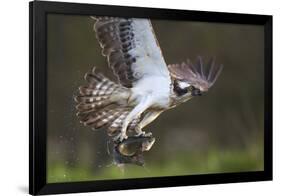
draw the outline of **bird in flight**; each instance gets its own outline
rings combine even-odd
[[[94,129],[105,128],[114,141],[122,142],[130,136],[150,136],[151,134],[143,131],[144,127],[152,122],[163,112],[189,100],[194,97],[199,96],[207,92],[215,82],[222,70],[222,65],[217,65],[212,58],[206,65],[199,56],[195,64],[189,61],[178,64],[167,64],[165,61],[151,23],[149,19],[106,17],[91,17],[95,20],[94,29],[98,41],[102,49],[102,55],[106,57],[109,66],[117,77],[118,82],[112,81],[99,72],[96,71],[95,67],[85,75],[86,85],[80,86],[78,94],[75,98],[77,105],[77,115],[81,123]]]

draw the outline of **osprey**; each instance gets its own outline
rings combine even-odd
[[[108,64],[118,79],[118,83],[113,82],[102,74],[97,72],[95,68],[84,76],[87,84],[79,88],[79,93],[75,98],[77,105],[76,107],[78,111],[77,115],[81,123],[94,129],[105,128],[109,136],[113,137],[114,141],[122,141],[127,139],[128,135],[139,136],[148,136],[152,134],[143,132],[144,127],[156,119],[162,112],[174,107],[196,96],[199,96],[207,91],[215,82],[222,70],[222,66],[216,65],[212,59],[205,66],[199,56],[197,63],[193,64],[189,61],[179,64],[173,64],[167,65],[164,59],[150,21],[149,19],[140,19],[109,17],[91,17],[95,20],[94,29],[98,40],[102,49],[102,55],[107,58]]]

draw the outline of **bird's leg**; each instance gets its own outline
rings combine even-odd
[[[157,118],[162,112],[162,110],[157,110],[153,111],[149,111],[148,114],[147,112],[141,122],[136,126],[136,130],[135,130],[137,134],[137,136],[143,135],[146,136],[150,136],[153,134],[150,132],[146,133],[141,129],[143,128],[149,124]]]
[[[135,129],[136,135],[134,136],[145,136],[146,133],[144,131],[143,132],[141,127],[138,123],[138,125],[136,125]]]
[[[131,121],[141,115],[145,110],[151,106],[151,100],[150,96],[145,96],[140,102],[128,115],[125,119],[122,125],[122,128],[120,132],[114,139],[116,141],[122,141],[128,137],[126,133],[127,129],[128,126]]]

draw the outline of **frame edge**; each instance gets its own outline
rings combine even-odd
[[[273,88],[273,61],[272,63],[273,57],[273,52],[272,54],[273,48],[272,49],[273,40],[273,36],[272,32],[273,24],[273,16],[271,16],[273,15],[267,16],[264,26],[264,57],[265,55],[264,64],[264,87],[265,91],[264,110],[265,113],[264,118],[264,167],[265,177],[269,180],[273,180],[273,126],[272,128],[273,122]]]
[[[33,159],[34,161],[33,152],[34,147],[33,144],[33,2],[29,2],[29,194],[33,195],[35,191],[34,188],[34,164]]]
[[[46,66],[46,62],[43,54],[47,43],[39,48],[41,49],[38,53],[39,46],[44,40],[45,30],[40,23],[40,27],[36,26],[43,18],[47,12],[51,3],[52,7],[57,4],[64,4],[66,6],[74,3],[64,3],[37,1],[33,1],[29,3],[29,59],[29,102],[30,106],[29,117],[29,162],[29,194],[69,193],[94,191],[103,191],[107,187],[107,190],[120,190],[146,188],[155,188],[164,187],[161,185],[155,185],[153,182],[150,186],[140,183],[136,183],[136,186],[128,188],[128,185],[117,188],[109,188],[104,185],[100,185],[100,189],[94,186],[85,186],[83,191],[82,188],[74,190],[75,186],[82,183],[76,182],[65,184],[47,184],[46,179],[46,171],[42,171],[46,166],[41,161],[47,158],[41,156],[47,153],[46,152],[38,153],[39,149],[43,150],[41,147],[47,143],[41,142],[45,133],[46,135],[46,128],[39,134],[39,125],[45,114],[37,114],[38,110],[46,106],[41,105],[47,100],[38,101],[38,98],[42,98],[46,94],[42,92],[47,90],[46,86],[46,76],[39,78],[44,73]],[[226,183],[245,182],[265,180],[272,180],[273,176],[272,175],[272,21],[273,17],[269,15],[258,15],[259,19],[264,19],[259,23],[263,23],[265,31],[265,46],[264,50],[265,58],[265,66],[267,65],[265,72],[265,83],[269,88],[265,88],[265,103],[266,109],[265,122],[265,126],[268,130],[265,135],[264,158],[264,171],[260,172],[250,178],[249,177],[236,182],[236,178],[231,178],[227,181],[223,182],[219,180],[211,182],[207,179],[213,175],[206,177],[205,183],[192,182],[181,184],[169,183],[168,187],[176,186],[199,185],[219,183]],[[225,13],[209,12],[205,12],[205,14],[210,13],[216,14],[216,18]],[[66,187],[65,192],[59,191],[62,190],[57,187],[61,185]],[[42,30],[44,30],[43,34],[38,39],[38,31]],[[136,9],[144,9],[157,10],[157,8],[144,8],[140,7]],[[163,182],[168,183],[168,178],[173,179],[169,177],[164,177]],[[140,180],[127,179],[128,181],[135,182]],[[229,15],[227,16],[240,15],[238,14],[226,13]],[[83,184],[94,183],[91,181],[83,182]],[[39,87],[46,88],[39,92]],[[34,66],[39,64],[41,68]],[[186,180],[184,176],[179,178]],[[249,21],[252,17],[248,16]],[[42,82],[39,86],[38,81]],[[46,124],[42,123],[40,127]],[[134,9],[134,7],[130,7],[130,9]],[[168,11],[168,9],[160,9]],[[189,10],[190,13],[195,12]],[[203,11],[195,11],[201,13]],[[38,163],[42,164],[44,165],[38,165]],[[40,75],[34,75],[40,73]],[[175,10],[170,13],[178,10]]]

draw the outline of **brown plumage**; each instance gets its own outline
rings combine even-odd
[[[136,47],[134,40],[134,35],[132,25],[132,19],[121,18],[109,17],[93,17],[96,21],[94,27],[95,32],[96,30],[96,36],[102,48],[102,54],[107,57],[108,62],[109,66],[113,69],[114,74],[118,77],[119,81],[123,86],[128,87],[132,87],[132,82],[134,82],[136,78],[133,76],[133,72],[131,69],[131,65],[136,62],[136,58],[129,54],[128,51]]]
[[[171,74],[172,78],[179,80],[183,80],[194,86],[202,91],[206,91],[213,85],[220,74],[224,66],[216,64],[214,58],[210,59],[208,63],[205,66],[201,57],[198,57],[196,62],[194,65],[190,60],[186,60],[188,61],[181,64],[174,64],[168,65],[169,70]]]
[[[123,121],[132,109],[131,107],[122,104],[122,97],[125,102],[129,95],[129,89],[123,87],[113,82],[100,73],[96,73],[94,68],[91,72],[87,73],[84,77],[88,84],[79,87],[79,93],[73,98],[77,102],[76,109],[78,110],[77,115],[81,123],[86,126],[89,126],[93,129],[106,128],[109,136],[114,136],[119,133],[122,126]],[[135,128],[140,119],[141,118],[137,118],[132,121],[129,126],[129,130],[134,131]],[[115,96],[120,94],[124,95],[116,98]]]

